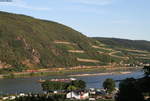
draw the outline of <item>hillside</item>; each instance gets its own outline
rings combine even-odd
[[[27,68],[38,68],[65,67],[69,67],[83,65],[103,65],[107,64],[108,58],[105,54],[99,55],[99,53],[91,46],[93,45],[100,44],[95,42],[96,41],[92,39],[87,37],[79,32],[76,31],[64,25],[55,22],[43,20],[40,20],[29,16],[13,14],[4,12],[0,12],[0,68],[3,69],[5,68],[10,70],[17,71],[22,71],[22,69]],[[114,60],[115,62],[115,58],[113,58]]]
[[[87,37],[81,33],[71,28],[61,24],[55,22],[37,19],[35,18],[23,15],[13,14],[4,12],[0,12],[0,73],[3,73],[5,71],[21,71],[26,69],[45,68],[67,68],[77,66],[97,66],[115,64],[120,64],[131,63],[139,61],[130,56],[123,51],[110,47],[110,45],[104,42],[104,40],[99,41],[92,38]],[[150,54],[146,52],[141,54]],[[143,62],[144,58],[139,60]],[[114,44],[116,48],[117,47],[120,47],[118,46]]]
[[[131,40],[125,39],[113,38],[109,38],[95,37],[94,39],[101,41],[101,42],[110,46],[116,47],[127,48],[136,49],[141,50],[145,50],[150,51],[150,41],[140,40]]]
[[[108,47],[115,50],[119,52],[120,53],[115,54],[117,55],[121,55],[121,54],[126,56],[129,57],[129,61],[128,61],[129,63],[140,64],[144,63],[145,64],[150,63],[150,43],[149,41],[139,40],[130,40],[126,39],[112,38],[105,38],[99,37],[95,37],[92,39],[98,40],[98,41],[103,43],[104,44],[108,46],[106,47]]]

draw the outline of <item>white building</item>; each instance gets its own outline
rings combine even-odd
[[[72,92],[67,93],[66,98],[69,99],[73,98],[79,100],[84,99],[82,100],[87,99],[89,98],[89,93],[84,93],[82,92],[78,94],[78,93],[72,91]]]

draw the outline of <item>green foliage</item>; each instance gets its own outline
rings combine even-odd
[[[23,71],[18,69],[18,66],[16,67],[16,63],[19,65],[22,65],[24,61],[29,61],[29,63],[25,63],[26,66],[31,68],[31,66],[27,64],[32,64],[33,67],[43,67],[47,68],[56,67],[69,67],[81,65],[80,64],[76,59],[78,56],[74,54],[68,52],[68,50],[82,50],[89,54],[84,55],[89,57],[94,58],[95,56],[92,51],[92,47],[89,45],[93,43],[93,39],[91,39],[74,30],[73,29],[61,24],[55,22],[43,20],[36,19],[28,16],[13,14],[2,12],[0,12],[0,61],[7,64],[11,65],[12,67],[17,68],[15,71]],[[68,42],[71,44],[57,44],[53,42],[57,40],[62,41]],[[39,62],[36,61],[38,58]],[[87,65],[89,64],[84,64]]]
[[[146,77],[148,76],[141,78],[136,81],[138,81],[137,84],[141,92],[145,94],[149,94],[150,96],[150,86],[149,88],[150,84],[150,77]]]
[[[141,78],[136,79],[132,78],[128,78],[120,82],[119,87],[119,92],[116,97],[116,101],[150,101],[148,100],[150,99],[144,100],[144,96],[149,96],[150,94],[150,77],[148,76],[149,74],[149,66],[145,66],[143,69],[143,72],[144,70],[146,76],[145,76]]]
[[[150,66],[144,66],[143,70],[146,77],[147,75],[147,78],[150,74]]]
[[[144,97],[143,97],[142,93],[138,87],[137,80],[133,78],[128,78],[124,80],[119,84],[119,88],[120,92],[118,94],[117,101],[144,101]]]
[[[41,85],[43,89],[43,91],[47,91],[48,92],[58,90],[76,90],[79,89],[77,90],[81,89],[85,89],[86,85],[86,83],[84,81],[80,80],[76,80],[68,83],[66,82],[56,82],[50,81],[46,80],[48,81],[43,82]]]
[[[41,84],[41,85],[44,91],[51,92],[49,91],[61,90],[65,90],[68,84],[64,82],[54,82],[50,81],[46,81]]]
[[[86,83],[82,80],[74,80],[76,81],[72,81],[71,84],[72,85],[76,87],[78,89],[85,89],[86,85]]]
[[[108,93],[110,93],[115,90],[115,81],[113,79],[109,78],[105,80],[103,84],[104,89],[106,89]]]
[[[150,62],[150,58],[148,57],[150,57],[149,53],[150,55],[150,50],[149,45],[150,47],[150,42],[148,41],[129,40],[123,39],[112,38],[108,38],[94,37],[96,38],[92,38],[98,40],[100,42],[104,43],[106,47],[108,47],[114,50],[118,51],[120,51],[112,55],[118,56],[116,58],[114,57],[111,59],[115,60],[116,63],[119,63],[119,61],[123,61],[124,63],[131,64],[136,64],[138,65],[140,63],[144,63],[146,64]],[[128,60],[124,60],[125,58],[124,59],[120,57],[129,57],[129,59]]]
[[[68,91],[77,90],[77,89],[78,88],[73,85],[69,85],[67,88]]]
[[[22,64],[15,64],[14,67],[10,68],[0,69],[0,74],[8,74],[8,73],[12,74],[14,72],[21,72],[27,69],[27,66],[26,66]]]
[[[94,45],[99,46],[102,44],[101,42],[91,38],[86,37],[86,36],[79,32],[74,30],[71,28],[61,24],[55,22],[43,20],[35,19],[35,18],[23,15],[20,15],[3,12],[0,12],[0,61],[4,64],[11,66],[13,69],[6,69],[0,70],[1,73],[7,73],[7,71],[14,72],[12,71],[17,71],[19,72],[24,70],[28,68],[38,68],[65,67],[71,67],[76,66],[83,65],[87,66],[108,65],[110,61],[110,56],[107,54],[111,52],[111,50],[100,49],[96,49],[91,46]],[[100,63],[85,62],[81,62],[77,61],[77,58],[90,59],[100,60]],[[86,53],[69,53],[68,50],[81,50],[85,52]],[[119,63],[122,59],[115,57],[111,57],[112,62],[114,62]],[[53,42],[55,41],[62,41],[70,43],[71,44],[57,44]],[[103,54],[99,54],[98,51],[101,51],[105,53]],[[106,48],[108,47],[104,46],[102,47]],[[1,71],[5,71],[6,72],[1,72]],[[122,55],[123,57],[123,54],[119,54]]]
[[[98,40],[103,43],[109,45],[110,47],[113,46],[111,47],[115,47],[119,48],[117,47],[126,48],[137,49],[141,50],[145,50],[150,51],[150,42],[149,41],[135,40],[122,39],[112,38],[107,38],[95,37],[94,39]]]

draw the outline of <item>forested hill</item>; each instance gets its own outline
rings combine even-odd
[[[134,56],[135,54],[131,57],[131,55],[127,54],[132,52],[130,52],[124,52],[124,48],[123,50],[117,50],[113,48],[110,47],[111,44],[106,43],[106,41],[102,40],[96,40],[92,38],[87,37],[81,33],[71,28],[61,24],[51,21],[42,20],[38,19],[28,16],[15,14],[4,12],[0,12],[0,74],[3,69],[11,71],[21,71],[25,69],[40,68],[63,68],[61,67],[67,68],[75,66],[95,66],[110,65],[110,63],[117,64],[133,63],[134,62],[141,61],[150,60],[149,57],[148,52],[138,51],[141,54],[137,56]],[[146,49],[147,46],[143,46],[140,42],[137,44],[141,45],[138,49],[142,48],[142,46]],[[113,45],[116,47],[117,45],[120,47],[115,40]],[[137,46],[133,44],[127,48],[132,48],[132,46]],[[146,41],[144,45],[148,44]],[[136,51],[137,53],[137,50],[133,50],[131,51]],[[123,46],[126,47],[128,46]]]
[[[105,44],[110,45],[108,46],[116,47],[129,48],[134,49],[145,50],[150,51],[150,41],[140,40],[130,40],[126,39],[112,38],[108,38],[98,37],[94,37],[94,39],[98,40],[104,43]]]
[[[106,65],[108,62],[108,55],[102,54],[100,54],[96,51],[100,49],[94,48],[92,47],[94,46],[102,44],[101,43],[94,40],[94,39],[86,37],[86,36],[75,30],[71,28],[61,24],[55,22],[37,19],[29,16],[15,14],[4,12],[0,12],[0,67],[1,69],[6,68],[15,68],[20,69],[21,67],[34,68],[41,68],[62,67],[68,67],[84,65]],[[114,58],[113,58],[117,63],[118,59]]]

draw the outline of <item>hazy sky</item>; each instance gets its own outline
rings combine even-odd
[[[7,2],[1,2],[6,0],[0,0],[0,10],[10,12],[28,15],[33,16],[37,18],[50,20],[65,24],[81,32],[86,35],[91,37],[95,36],[100,37],[112,37],[123,38],[141,40],[150,40],[150,0],[11,0],[14,2],[5,3]]]

